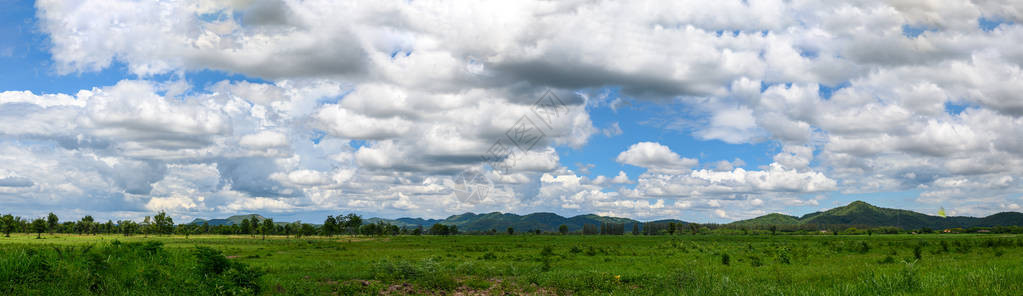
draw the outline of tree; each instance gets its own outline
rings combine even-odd
[[[272,218],[267,218],[263,220],[261,229],[262,239],[265,240],[267,234],[272,232],[275,228],[275,225]]]
[[[144,235],[144,237],[148,237],[148,235],[152,230],[152,221],[150,216],[146,216],[143,221],[142,225],[140,225],[142,231]]]
[[[240,230],[242,234],[251,234],[252,230],[252,222],[247,218],[246,218],[241,221],[240,226]]]
[[[310,235],[314,234],[316,230],[314,226],[311,224],[302,224],[300,234],[303,235]]]
[[[95,222],[94,218],[90,215],[85,215],[78,223],[77,228],[79,234],[94,234]]]
[[[138,231],[138,224],[133,221],[129,220],[118,221],[122,234],[127,237],[130,236]]]
[[[507,232],[509,235],[513,235],[514,233],[514,229],[513,227],[509,227],[507,228]]]
[[[354,233],[358,231],[362,224],[362,218],[358,214],[350,213],[344,217],[344,226],[350,233]]]
[[[193,232],[193,225],[189,224],[182,224],[184,225],[179,225],[177,228],[177,232],[184,235],[186,239],[188,239],[190,234]]]
[[[772,225],[771,224],[770,229],[772,235],[776,235],[777,229],[778,229],[776,225]]]
[[[326,236],[330,237],[331,236],[335,233],[338,227],[338,222],[336,218],[330,215],[328,215],[322,227],[322,230]]]
[[[10,233],[14,230],[15,226],[15,217],[10,214],[0,217],[0,227],[4,233],[5,237],[10,237]]]
[[[568,226],[564,224],[561,224],[558,229],[561,234],[564,235],[568,233]]]
[[[633,235],[638,235],[640,234],[639,223],[633,223],[632,232]]]
[[[53,234],[56,229],[59,225],[59,220],[58,216],[51,212],[50,212],[47,217],[47,227],[51,235]]]
[[[435,235],[448,235],[450,230],[448,226],[443,224],[437,223],[432,225],[429,231],[430,234]]]
[[[32,221],[31,226],[33,230],[33,231],[37,233],[37,239],[41,239],[41,235],[42,233],[47,231],[47,222],[45,219],[41,218],[37,218]]]
[[[668,233],[673,236],[676,230],[676,224],[673,222],[669,222],[668,225]]]
[[[112,220],[107,220],[109,221],[104,224],[103,225],[104,229],[103,230],[104,233],[116,233],[115,226]]]
[[[160,211],[157,215],[155,215],[153,219],[153,223],[158,233],[167,234],[172,234],[174,227],[174,223],[172,218],[167,215],[164,211]]]

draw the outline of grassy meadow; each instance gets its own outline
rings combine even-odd
[[[41,240],[27,234],[0,237],[0,294],[86,295],[91,294],[114,295],[183,294],[206,295],[407,295],[500,295],[505,294],[576,295],[1023,295],[1023,236],[983,234],[938,235],[819,235],[801,236],[741,235],[612,236],[540,235],[336,237],[266,237],[210,235],[177,236],[45,235]]]

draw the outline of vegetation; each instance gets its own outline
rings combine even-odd
[[[0,238],[0,294],[95,295],[185,294],[208,295],[270,295],[449,294],[704,295],[890,295],[894,294],[981,295],[1018,295],[1023,293],[1023,236],[974,234],[794,236],[790,235],[637,235],[593,236],[552,234],[399,236],[376,237],[347,235],[294,237],[268,234],[265,240],[247,235],[172,235],[140,236],[59,234],[36,239],[37,234],[13,233],[10,238]]]
[[[279,222],[255,214],[177,224],[163,212],[147,217],[140,223],[128,220],[100,222],[89,216],[63,222],[54,214],[29,220],[9,214],[0,216],[0,228],[6,236],[0,239],[0,294],[115,295],[166,294],[229,295],[285,294],[290,295],[512,294],[643,295],[889,295],[894,294],[1023,295],[1023,227],[1006,225],[911,229],[867,224],[808,224],[804,221],[856,222],[874,218],[878,208],[855,203],[849,206],[798,218],[779,215],[728,225],[688,223],[676,220],[642,222],[590,215],[559,219],[557,215],[526,215],[526,222],[562,223],[551,229],[507,226],[469,213],[442,220],[406,219],[365,219],[355,214],[328,216],[322,224]],[[492,227],[484,230],[472,220]],[[780,224],[759,224],[771,220]]]

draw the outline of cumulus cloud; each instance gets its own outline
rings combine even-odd
[[[630,146],[627,150],[620,153],[616,159],[617,162],[651,169],[662,170],[684,170],[696,165],[698,161],[694,159],[684,158],[672,151],[668,147],[658,143],[652,142],[640,142]]]
[[[186,215],[257,210],[288,211],[334,207],[388,214],[445,215],[454,209],[524,211],[550,208],[663,218],[696,210],[717,221],[745,217],[779,206],[817,203],[809,194],[921,190],[920,204],[948,203],[966,213],[989,213],[1018,203],[1023,162],[1023,102],[1017,98],[1023,84],[1023,9],[1013,1],[963,1],[938,5],[908,1],[717,1],[697,5],[687,2],[473,2],[458,10],[436,1],[388,2],[256,1],[146,2],[89,0],[77,2],[37,1],[37,16],[57,73],[76,75],[123,65],[134,78],[64,94],[45,94],[14,90],[0,92],[0,153],[5,164],[0,179],[0,194],[18,197],[17,207],[32,209],[30,199],[46,205],[85,205],[85,199],[103,200],[84,208],[130,215],[159,208]],[[739,161],[709,163],[694,171],[698,163],[657,142],[635,142],[613,160],[647,170],[631,179],[624,173],[588,180],[563,167],[561,149],[586,149],[595,133],[621,140],[620,118],[594,125],[593,110],[606,107],[617,113],[624,101],[659,103],[688,137],[732,145],[767,143],[771,163],[753,168]],[[473,207],[453,204],[444,183],[458,172],[484,165],[487,155],[509,171],[491,174],[498,184],[492,200]],[[258,79],[191,85],[188,72],[216,70]],[[535,142],[509,141],[510,131],[521,131],[524,122]],[[591,93],[616,93],[613,101]],[[493,154],[504,145],[515,153]],[[1001,22],[984,28],[981,19]]]

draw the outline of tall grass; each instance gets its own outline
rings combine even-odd
[[[288,239],[275,236],[264,241],[242,237],[152,237],[113,242],[111,237],[63,237],[38,240],[28,237],[0,238],[0,294],[91,295],[189,294],[206,295],[276,294],[297,295],[457,294],[694,295],[1023,295],[1023,244],[1018,236],[942,235],[809,236],[716,236],[712,235],[660,236],[581,236],[508,235],[502,236],[480,236],[356,238],[349,237]]]
[[[108,244],[94,244],[79,246],[24,246],[4,247],[0,262],[0,294],[9,295],[39,294],[44,295],[160,295],[181,294],[204,295],[244,295],[258,293],[260,272],[252,269],[241,263],[228,261],[220,252],[210,249],[192,254],[179,250],[167,251],[159,241],[124,243],[114,241]],[[202,268],[203,260],[208,260],[222,260],[227,268],[211,271]]]

